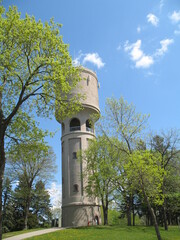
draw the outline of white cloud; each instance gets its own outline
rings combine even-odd
[[[130,57],[131,55],[131,59],[134,63],[135,61],[135,67],[138,68],[147,68],[149,67],[154,63],[153,58],[153,57],[146,55],[144,53],[141,49],[141,40],[137,40],[135,43],[131,44],[130,45],[128,41],[127,40],[124,46],[124,50],[129,53]]]
[[[129,52],[130,55],[132,60],[135,61],[142,57],[143,53],[141,49],[140,50],[141,44],[141,40],[136,40],[138,41],[132,44],[129,44],[128,41],[126,42],[124,46],[124,50]]]
[[[151,23],[153,26],[157,26],[159,22],[159,20],[154,14],[150,13],[147,15],[147,21]]]
[[[160,6],[159,4],[160,13],[164,5],[164,0],[160,0]]]
[[[160,43],[161,44],[161,48],[157,49],[155,53],[155,56],[160,56],[164,55],[165,51],[166,53],[168,49],[168,46],[172,44],[174,41],[173,39],[163,39],[165,40],[161,40]]]
[[[175,30],[174,31],[175,36],[176,35],[180,35],[180,24],[179,24],[177,29]]]
[[[79,52],[79,53],[77,57],[73,60],[73,65],[75,66],[79,66],[85,64],[87,62],[89,62],[93,64],[99,68],[99,69],[103,67],[104,67],[105,63],[102,60],[98,53],[89,53],[85,54],[80,51]]]
[[[149,68],[154,62],[153,58],[150,56],[144,55],[146,56],[144,56],[139,60],[136,62],[136,68]]]
[[[74,66],[80,66],[80,60],[77,56],[77,58],[75,58],[72,62]]]
[[[130,55],[131,59],[134,63],[136,68],[148,68],[152,65],[153,65],[156,59],[164,55],[168,50],[169,45],[170,45],[175,41],[172,39],[168,39],[168,38],[160,41],[160,43],[161,47],[158,49],[156,49],[154,53],[150,55],[149,54],[145,54],[141,48],[142,41],[141,40],[137,40],[135,43],[129,44],[129,42],[127,41],[125,42],[124,47],[124,51],[129,53],[128,54]]]
[[[78,53],[78,55],[72,62],[74,66],[80,66],[81,64],[81,62],[80,61],[83,56],[81,49]]]
[[[62,192],[62,186],[60,184],[56,184],[54,181],[52,184],[51,182],[51,186],[48,190],[49,193],[51,198],[51,203],[53,206],[53,208],[59,208],[61,206]]]
[[[180,30],[175,30],[174,33],[176,35],[180,35]]]
[[[169,19],[170,18],[173,23],[178,23],[180,20],[180,10],[179,12],[175,11],[170,15]]]
[[[141,27],[139,25],[137,28],[137,32],[140,33],[141,31]]]
[[[121,48],[121,44],[119,44],[117,48],[118,51],[120,51],[122,47]]]
[[[105,63],[104,64],[101,58],[98,54],[99,53],[87,53],[89,54],[85,54],[85,56],[83,60],[83,64],[86,64],[84,63],[89,62],[93,64],[98,67],[99,70],[100,68],[104,67]]]

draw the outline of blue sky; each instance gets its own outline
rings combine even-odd
[[[114,96],[118,99],[121,95],[130,103],[134,103],[138,112],[150,114],[149,125],[153,131],[172,128],[180,128],[180,112],[179,108],[180,102],[180,0],[110,0],[30,0],[4,0],[2,4],[6,7],[13,4],[17,6],[23,17],[27,13],[35,16],[36,20],[40,19],[44,22],[53,17],[55,21],[63,24],[61,31],[65,43],[69,43],[69,50],[75,64],[81,64],[91,69],[96,72],[100,83],[99,97],[100,107],[103,111],[105,104],[106,98]],[[54,138],[49,140],[57,156],[58,171],[57,176],[57,183],[61,184],[60,130]],[[48,121],[41,121],[42,126],[53,130],[60,127],[56,120]]]

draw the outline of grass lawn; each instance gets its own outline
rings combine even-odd
[[[30,238],[27,239],[36,240],[78,240],[119,240],[157,240],[156,236],[155,231],[153,227],[147,227],[137,226],[133,227],[117,226],[100,226],[96,227],[88,227],[72,229],[68,229],[55,232],[48,234]],[[160,229],[163,240],[180,240],[180,229],[177,227],[169,227],[168,231],[163,230],[163,228]]]
[[[34,229],[24,230],[12,232],[4,233],[2,238],[4,239],[5,238],[12,237],[13,236],[20,235],[20,234],[32,232],[44,229],[45,228],[38,228]]]

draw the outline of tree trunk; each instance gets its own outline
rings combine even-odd
[[[28,228],[28,220],[29,210],[31,202],[31,190],[32,184],[28,184],[28,189],[29,187],[28,192],[26,200],[26,203],[24,211],[24,230],[27,230]]]
[[[135,226],[135,210],[134,197],[132,195],[132,206],[133,220],[133,226]]]
[[[166,202],[166,198],[164,199],[163,208],[163,214],[164,226],[165,230],[168,230],[167,217],[167,213]]]
[[[2,129],[0,129],[0,240],[2,239],[2,196],[3,180],[4,173],[5,163],[5,158],[4,143],[4,135]]]
[[[135,217],[134,208],[133,211],[133,226],[135,226]]]
[[[26,205],[24,215],[24,230],[27,230],[28,228],[28,221],[29,207],[27,203]]]
[[[2,108],[2,91],[0,88],[0,240],[2,239],[2,194],[3,184],[3,180],[5,164],[5,159],[4,142],[5,131],[4,118]]]
[[[132,196],[130,196],[132,195],[128,196],[126,201],[127,207],[127,225],[130,226],[131,226],[131,215],[132,201]]]
[[[104,220],[104,225],[108,225],[108,207],[107,206],[103,206],[103,210]]]
[[[150,204],[149,200],[145,193],[146,192],[143,192],[145,199],[147,203],[148,207],[149,210],[154,223],[154,225],[157,237],[158,240],[162,240],[161,237],[159,230],[159,229],[156,217],[153,209]]]

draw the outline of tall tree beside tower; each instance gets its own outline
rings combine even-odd
[[[35,125],[32,119],[35,112],[38,116],[45,117],[49,117],[53,115],[56,107],[56,114],[63,118],[71,114],[80,108],[78,99],[79,95],[71,98],[69,94],[76,85],[79,80],[79,70],[73,67],[71,58],[68,51],[68,45],[64,43],[60,34],[60,24],[55,24],[52,19],[49,23],[45,22],[44,25],[40,20],[36,22],[35,18],[27,15],[22,19],[16,7],[10,7],[6,13],[4,8],[0,5],[0,83],[0,239],[2,239],[2,203],[1,199],[3,178],[6,160],[6,150],[9,143],[19,141],[23,139],[24,135],[28,138],[27,133],[31,139],[31,131],[27,131],[29,128],[28,120]]]

